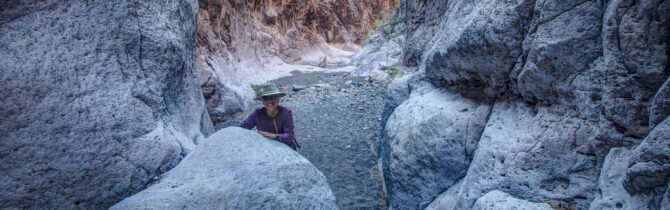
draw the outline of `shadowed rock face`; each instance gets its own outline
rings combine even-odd
[[[286,64],[298,64],[324,68],[340,67],[350,62],[349,57],[355,53],[369,32],[375,29],[375,23],[389,18],[397,4],[398,0],[366,0],[362,1],[344,0],[315,1],[311,0],[264,0],[260,1],[200,0],[198,31],[197,62],[200,73],[200,83],[206,98],[209,113],[215,125],[231,119],[232,114],[244,110],[254,94],[249,85],[263,83],[281,74],[287,74],[297,68]]]
[[[612,148],[621,147],[631,149],[640,143],[654,126],[658,127],[667,116],[667,79],[669,75],[670,18],[668,1],[560,1],[520,0],[516,1],[403,1],[396,17],[402,30],[395,35],[371,36],[376,39],[401,38],[388,41],[369,40],[363,49],[381,49],[402,42],[403,63],[412,76],[395,80],[389,87],[391,99],[387,114],[394,117],[387,122],[383,132],[388,133],[391,125],[403,124],[417,130],[425,130],[427,136],[433,133],[429,123],[411,121],[418,112],[399,104],[417,91],[421,92],[424,82],[480,103],[492,104],[493,108],[487,119],[476,150],[465,175],[460,178],[460,189],[450,189],[439,203],[459,209],[473,208],[477,199],[494,190],[500,190],[516,198],[538,201],[548,200],[581,209],[588,208],[599,188],[596,184],[604,158]],[[390,154],[406,151],[401,147],[392,147],[405,141],[391,136],[382,140],[381,162],[384,167],[385,185],[412,186],[402,189],[410,193],[393,198],[392,186],[389,190],[390,205],[395,208],[424,208],[427,201],[437,197],[432,177],[442,177],[445,187],[455,182],[453,173],[391,166],[393,162],[413,161],[419,157],[426,161],[454,154],[425,149],[417,149],[398,159]],[[652,163],[642,155],[632,157],[626,180],[628,192],[657,196],[663,193],[667,185],[666,172],[661,166],[644,167]],[[418,138],[414,143],[423,142],[432,149],[451,145],[450,140],[434,147],[435,142]],[[641,202],[641,206],[659,206],[659,198]],[[448,130],[445,136],[463,136],[464,130]],[[421,181],[395,179],[395,174],[413,177]],[[645,151],[649,149],[639,148],[634,151]]]
[[[42,1],[31,3],[24,1],[5,2],[0,10],[0,80],[0,119],[0,208],[105,208],[142,189],[158,175],[173,167],[200,141],[211,125],[198,84],[195,60],[195,46],[197,5],[195,1],[104,1],[93,3],[82,1]]]
[[[255,132],[236,127],[229,127],[214,133],[201,144],[196,147],[182,162],[158,182],[147,189],[132,196],[115,205],[110,209],[273,209],[338,209],[335,198],[324,175],[306,159],[283,143],[266,139]]]

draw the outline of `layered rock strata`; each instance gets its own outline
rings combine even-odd
[[[266,209],[338,209],[334,196],[323,174],[307,160],[299,154],[280,142],[268,140],[255,132],[236,127],[229,127],[214,133],[200,144],[176,167],[168,173],[159,182],[113,206],[111,209]]]
[[[256,1],[200,0],[198,27],[197,63],[200,74],[200,83],[207,102],[208,110],[214,123],[218,124],[231,119],[232,114],[244,110],[253,96],[253,91],[248,84],[258,84],[286,75],[295,70],[307,71],[314,69],[341,67],[350,63],[349,57],[359,50],[361,44],[370,31],[374,30],[382,21],[389,18],[397,4],[398,0],[366,0],[362,1],[344,0],[315,1],[311,0],[270,0]]]
[[[565,207],[588,208],[605,185],[597,185],[605,157],[614,148],[634,149],[640,153],[630,160],[624,181],[626,191],[616,191],[631,196],[662,197],[667,190],[667,177],[662,149],[650,145],[662,144],[660,139],[641,144],[643,138],[656,139],[668,132],[658,127],[667,116],[667,85],[663,85],[670,74],[668,60],[670,38],[670,1],[549,1],[520,0],[516,1],[403,1],[396,17],[403,30],[390,35],[373,37],[402,37],[402,63],[408,75],[395,80],[389,87],[390,101],[386,113],[391,116],[385,125],[380,154],[391,208],[424,208],[441,193],[435,193],[434,177],[441,177],[443,187],[460,186],[443,190],[446,196],[438,202],[460,209],[473,208],[477,200],[488,193],[497,190],[523,200],[550,202]],[[493,107],[480,136],[476,137],[478,143],[466,174],[455,178],[437,165],[426,165],[424,171],[411,167],[393,167],[393,162],[413,161],[419,157],[423,162],[453,155],[427,148],[410,151],[392,145],[402,145],[406,140],[394,136],[393,125],[402,124],[415,130],[424,130],[424,135],[433,135],[432,122],[412,121],[421,114],[402,104],[411,102],[411,94],[426,92],[423,82],[477,103],[489,104]],[[461,149],[450,141],[433,142],[417,133],[413,142],[426,142],[420,147]],[[444,136],[458,137],[464,142],[467,129],[444,128]],[[658,207],[663,203],[662,198],[643,201],[639,206]],[[396,45],[388,42],[368,40],[371,45]],[[413,180],[398,180],[395,174],[404,174]],[[404,157],[392,155],[399,152],[406,152]],[[660,130],[649,133],[654,126]],[[450,104],[450,100],[441,100],[445,104]],[[380,46],[364,46],[371,49]]]
[[[106,208],[128,196],[143,189],[158,175],[175,166],[209,131],[211,125],[198,84],[195,60],[197,3],[193,1],[104,1],[97,2],[75,1],[12,1],[3,3],[0,12],[0,80],[3,84],[0,88],[0,143],[0,208],[20,208],[93,209]]]

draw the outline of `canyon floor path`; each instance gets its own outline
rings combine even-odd
[[[337,198],[338,205],[343,209],[386,209],[386,198],[383,192],[381,176],[377,167],[377,154],[380,135],[381,116],[385,102],[386,85],[381,83],[370,83],[363,77],[353,77],[347,72],[319,72],[301,73],[297,72],[292,76],[286,77],[271,81],[289,95],[282,98],[280,105],[289,107],[294,111],[295,133],[298,141],[302,148],[297,151],[309,160],[327,177],[329,184]],[[251,104],[246,112],[226,125],[228,126],[239,122],[253,109],[260,106],[260,101]],[[294,86],[302,90],[294,91]]]

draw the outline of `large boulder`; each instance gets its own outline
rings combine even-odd
[[[519,199],[512,196],[504,192],[498,190],[494,190],[487,193],[476,201],[473,209],[478,210],[554,210],[549,204],[543,203],[537,203]]]
[[[597,129],[589,122],[574,118],[574,114],[561,107],[531,107],[522,102],[515,102],[498,102],[494,105],[471,164],[458,195],[455,199],[458,209],[472,208],[476,200],[487,192],[494,190],[500,190],[522,199],[534,201],[551,200],[563,201],[580,209],[587,208],[595,190],[598,171],[598,162],[594,152],[590,147],[589,140]]]
[[[158,175],[175,166],[206,134],[211,125],[197,81],[195,62],[195,46],[197,7],[196,1],[103,1],[97,2],[48,0],[44,1],[5,1],[0,10],[0,65],[0,119],[0,203],[0,208],[54,208],[58,209],[105,208],[144,188]]]
[[[229,127],[213,134],[202,143],[177,166],[155,184],[115,205],[110,209],[269,209],[338,209],[336,201],[324,175],[307,160],[299,154],[280,142],[266,139],[255,132],[236,127]]]
[[[490,110],[490,106],[478,103],[446,91],[428,86],[413,92],[409,99],[396,108],[386,124],[384,140],[388,147],[383,149],[381,158],[386,186],[391,207],[400,209],[415,208],[424,208],[441,192],[448,188],[465,175]]]

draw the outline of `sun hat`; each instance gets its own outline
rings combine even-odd
[[[266,85],[261,88],[260,92],[256,98],[254,99],[257,100],[262,100],[263,97],[271,96],[278,97],[282,97],[287,95],[288,94],[279,91],[276,85],[272,84],[268,85]]]

